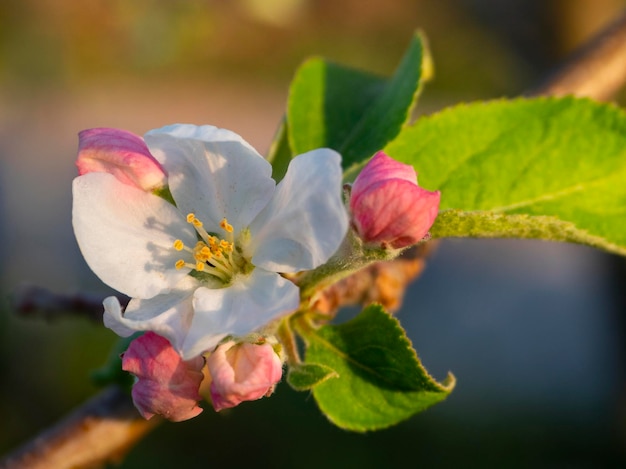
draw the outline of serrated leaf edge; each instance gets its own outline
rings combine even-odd
[[[426,391],[422,389],[406,390],[409,392],[451,392],[457,382],[453,374],[449,372],[445,379],[441,382],[437,381],[426,369],[422,364],[412,343],[397,319],[387,312],[383,306],[377,303],[372,303],[362,310],[361,315],[367,308],[374,307],[379,307],[382,312],[386,315],[388,320],[392,323],[399,333],[398,338],[403,341],[406,347],[411,353],[419,370],[427,377],[430,383],[437,389],[436,391],[430,390]],[[319,328],[311,332],[309,331],[306,336],[307,342],[310,340],[316,341],[334,352],[343,359],[348,362],[386,382],[390,382],[385,377],[375,372],[371,369],[354,360],[348,355],[323,338],[318,333]],[[322,327],[339,327],[337,326],[327,325]]]

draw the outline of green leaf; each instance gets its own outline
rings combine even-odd
[[[442,196],[439,216],[431,231],[433,237],[515,237],[577,242],[626,255],[626,114],[616,107],[576,98],[538,98],[462,105],[419,120],[416,124],[403,130],[385,149],[391,157],[414,166],[419,173],[420,185],[430,190],[441,189]]]
[[[306,391],[328,380],[339,376],[336,371],[324,365],[313,363],[302,363],[302,364],[291,366],[287,376],[287,381],[290,386],[297,391]]]
[[[266,158],[272,165],[272,177],[277,183],[280,182],[286,173],[289,163],[293,157],[288,142],[288,135],[286,119],[283,119],[275,136]]]
[[[122,369],[122,355],[128,348],[131,342],[143,334],[141,331],[125,338],[119,338],[112,347],[106,362],[102,367],[92,371],[91,376],[92,381],[97,385],[103,387],[110,384],[116,384],[126,390],[130,390],[134,381],[134,377],[129,373]]]
[[[403,125],[409,120],[421,88],[422,78],[425,71],[430,71],[430,62],[426,53],[423,39],[418,32],[414,37],[401,63],[392,78],[388,80],[360,71],[332,63],[319,58],[311,59],[303,64],[297,72],[290,89],[287,115],[290,147],[294,156],[324,146],[341,152],[343,168],[347,168],[368,158],[381,149],[398,134]]]
[[[324,365],[336,371],[340,377],[319,384],[313,388],[313,394],[321,411],[334,423],[342,428],[355,431],[368,431],[387,427],[402,421],[444,399],[455,385],[455,378],[450,374],[442,384],[436,382],[424,369],[403,330],[396,319],[387,314],[380,305],[371,305],[353,320],[337,326],[328,325],[315,330],[301,331],[307,343],[306,362]]]

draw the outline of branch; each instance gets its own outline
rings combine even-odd
[[[11,295],[11,306],[14,312],[22,316],[34,318],[42,318],[49,321],[53,321],[71,315],[86,318],[98,323],[102,322],[104,295],[90,294],[60,294],[52,292],[42,287],[31,285],[22,285]],[[129,298],[120,296],[120,303],[124,306],[128,303]]]
[[[568,59],[537,86],[525,94],[531,96],[556,96],[573,95],[600,100],[608,100],[621,88],[626,81],[626,10],[617,20],[608,26],[596,36],[580,48]]]
[[[142,418],[135,409],[129,396],[116,387],[110,387],[95,396],[58,423],[13,452],[0,461],[0,469],[56,469],[98,467],[108,462],[119,462],[130,448],[162,420],[156,417],[148,421]]]

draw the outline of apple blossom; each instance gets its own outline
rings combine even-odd
[[[135,151],[139,145],[134,141],[126,148],[122,139],[110,149],[110,160],[128,151],[154,158],[163,168],[171,198],[163,197],[122,181],[114,169],[106,167],[104,172],[86,172],[75,179],[73,185],[73,226],[79,246],[89,266],[105,283],[132,298],[124,312],[115,296],[105,299],[104,324],[125,338],[137,331],[152,331],[167,338],[185,360],[212,349],[226,336],[244,336],[297,308],[300,300],[298,287],[279,274],[313,269],[326,262],[340,246],[347,230],[348,222],[341,198],[341,178],[340,155],[329,149],[319,149],[294,157],[283,180],[278,185],[271,177],[272,166],[236,133],[210,126],[174,125],[148,132],[144,137],[149,154]]]
[[[132,396],[135,406],[144,418],[149,419],[156,414],[161,415],[172,421],[182,421],[195,417],[204,410],[196,405],[201,398],[198,391],[203,377],[202,369],[204,365],[204,358],[200,356],[184,362],[173,348],[168,340],[152,332],[148,332],[132,341],[122,359],[122,368],[136,376],[137,380],[132,389]]]
[[[352,185],[349,204],[352,216],[352,223],[356,231],[366,244],[375,244],[398,249],[415,244],[425,237],[437,216],[440,199],[440,191],[432,192],[417,186],[417,175],[413,167],[396,161],[380,150],[365,166]]]
[[[237,343],[233,341],[229,341],[218,346],[208,357],[207,364],[212,380],[210,388],[212,402],[216,411],[236,406],[245,401],[257,400],[272,393],[276,384],[280,381],[282,374],[282,361],[268,341],[262,344],[252,343]]]

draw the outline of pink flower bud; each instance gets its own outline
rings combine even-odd
[[[130,132],[116,129],[104,128],[95,128],[79,132],[79,150],[77,164],[79,176],[90,172],[104,172],[112,174],[123,183],[134,186],[147,191],[166,186],[166,174],[159,162],[152,156],[147,146],[142,138]]]
[[[123,355],[122,368],[136,376],[137,380],[132,389],[132,396],[135,406],[144,418],[149,419],[156,414],[161,415],[169,420],[177,422],[192,418],[201,413],[203,409],[197,406],[197,402],[201,399],[198,390],[203,377],[202,370],[204,363],[204,358],[200,356],[188,361],[183,361],[168,340],[152,332],[148,332],[133,341]]]
[[[271,394],[282,375],[282,361],[269,343],[259,345],[248,343],[236,344],[233,340],[217,347],[207,360],[208,368],[212,378],[210,390],[213,404],[216,411],[236,406],[245,401],[256,400]]]
[[[365,243],[389,246],[395,249],[406,247],[418,242],[426,236],[438,213],[440,198],[440,191],[431,192],[417,186],[417,175],[413,167],[396,161],[380,151],[368,162],[354,182],[351,189],[350,206],[353,226]]]

